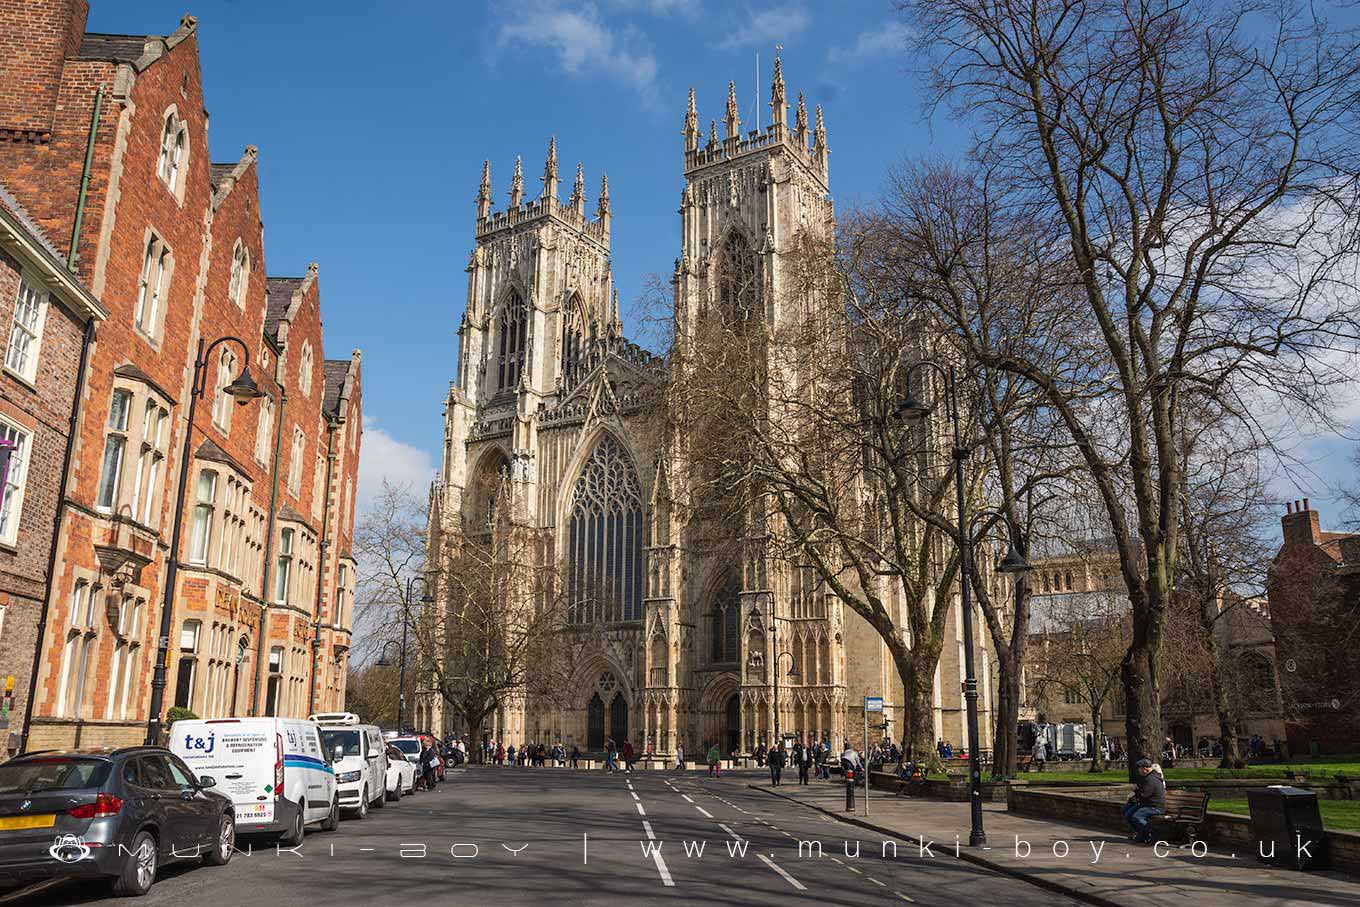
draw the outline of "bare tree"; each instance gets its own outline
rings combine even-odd
[[[1353,126],[1360,85],[1360,49],[1352,32],[1331,29],[1309,6],[1272,8],[1195,1],[1051,0],[981,3],[971,0],[914,0],[903,3],[933,69],[935,98],[977,118],[975,157],[994,192],[989,217],[1019,218],[1040,240],[1034,250],[1066,265],[1071,291],[1012,316],[1060,331],[1036,337],[1033,347],[994,345],[980,323],[983,312],[1016,305],[1014,299],[932,299],[936,310],[978,362],[1010,371],[1041,389],[1079,451],[1109,518],[1131,604],[1132,637],[1121,669],[1129,747],[1134,756],[1154,755],[1161,731],[1156,661],[1182,546],[1178,497],[1185,467],[1177,428],[1187,408],[1215,406],[1264,439],[1257,414],[1284,406],[1301,416],[1325,420],[1328,393],[1348,379],[1357,334],[1355,308],[1346,298],[1340,264],[1350,262],[1356,242],[1358,153]]]

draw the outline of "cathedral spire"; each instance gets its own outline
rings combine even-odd
[[[816,105],[815,117],[815,124],[813,146],[813,155],[821,169],[825,172],[827,168],[827,156],[828,152],[826,132],[821,105]]]
[[[585,210],[585,186],[582,162],[578,162],[574,185],[570,202],[570,206],[580,215],[584,218]]]
[[[716,120],[710,119],[710,130],[709,139],[707,147],[711,150],[717,146],[718,142],[716,124]]]
[[[477,216],[479,221],[487,218],[490,214],[492,202],[492,192],[489,160],[484,160],[484,164],[482,174],[479,192],[477,199]]]
[[[781,59],[777,55],[775,59],[770,105],[772,113],[772,126],[781,127],[786,124],[786,111],[787,107],[785,85],[782,73]]]
[[[794,126],[795,136],[801,148],[806,151],[808,144],[808,116],[803,94],[800,90],[798,97]]]
[[[607,172],[602,173],[600,191],[597,206],[597,215],[599,219],[607,218],[610,213],[610,207],[609,188]]]
[[[739,137],[740,122],[734,81],[729,81],[729,92],[727,103],[725,122],[726,131],[724,136],[730,139]]]
[[[517,155],[509,193],[511,209],[521,207],[523,199],[523,181],[522,162],[521,158]]]
[[[557,151],[555,135],[550,138],[550,142],[542,180],[544,187],[542,197],[556,200],[557,195],[558,183]]]
[[[684,124],[684,135],[686,151],[696,151],[699,145],[700,135],[694,87],[689,88],[688,106]]]
[[[611,336],[617,337],[622,336],[622,326],[619,314],[619,299],[617,287],[612,289],[611,306],[611,315],[608,329]]]

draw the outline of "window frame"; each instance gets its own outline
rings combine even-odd
[[[0,441],[12,440],[4,436],[8,434],[21,440],[14,447],[4,481],[4,488],[0,495],[0,543],[12,547],[17,545],[25,495],[28,467],[33,445],[34,429],[0,415]]]
[[[49,307],[51,294],[31,275],[20,271],[14,304],[14,315],[5,351],[4,368],[30,385],[35,382],[47,312]],[[16,342],[24,335],[28,335],[24,349],[17,354],[23,357],[23,361],[17,364],[12,361],[16,355]],[[32,324],[25,324],[20,318],[25,309],[33,311]],[[25,306],[26,292],[28,302]]]
[[[137,299],[134,308],[134,329],[153,343],[159,342],[164,309],[164,298],[167,293],[169,275],[173,270],[173,255],[171,249],[156,231],[149,229],[145,245],[143,265],[139,278]]]

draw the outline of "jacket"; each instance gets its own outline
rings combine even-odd
[[[1155,767],[1146,775],[1141,777],[1135,783],[1133,795],[1138,804],[1143,807],[1165,808],[1166,788],[1164,779],[1159,769]]]

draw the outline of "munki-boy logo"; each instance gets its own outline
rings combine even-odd
[[[214,732],[209,732],[206,738],[202,737],[196,737],[190,734],[186,734],[184,747],[189,750],[199,750],[206,754],[212,752],[215,744],[214,736]]]
[[[88,858],[91,852],[89,847],[85,845],[82,838],[76,835],[66,834],[55,838],[54,843],[49,849],[49,854],[55,859],[64,863],[73,863]]]

